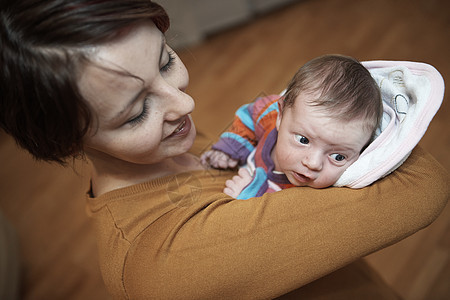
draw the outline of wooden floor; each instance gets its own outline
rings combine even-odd
[[[236,108],[262,94],[277,93],[282,90],[297,68],[313,57],[327,53],[342,53],[364,60],[382,59],[420,61],[434,65],[446,79],[450,78],[450,0],[309,0],[299,2],[267,15],[257,17],[254,21],[210,37],[199,46],[178,50],[191,75],[191,84],[188,91],[196,100],[194,119],[198,127],[204,129],[213,139],[227,126]],[[10,138],[0,132],[0,209],[16,228],[19,237],[22,262],[22,299],[109,299],[102,282],[98,268],[95,241],[90,222],[85,213],[84,193],[88,182],[88,165],[78,161],[72,169],[33,162],[27,154],[17,149]],[[369,256],[367,260],[404,299],[450,299],[450,209],[448,205],[442,215],[428,228],[393,246]],[[438,161],[450,171],[450,100],[447,94],[444,103],[420,144],[435,156]]]

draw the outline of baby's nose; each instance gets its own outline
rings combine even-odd
[[[320,171],[322,168],[322,158],[320,154],[311,151],[306,155],[302,161],[302,162],[308,169],[316,171]]]

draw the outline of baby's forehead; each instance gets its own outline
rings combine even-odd
[[[372,132],[367,125],[367,121],[363,118],[358,118],[350,120],[343,120],[339,115],[335,115],[317,107],[305,105],[299,105],[297,102],[294,106],[287,108],[283,114],[287,114],[281,120],[285,128],[289,128],[294,133],[305,136],[309,139],[314,139],[319,140],[325,144],[336,145],[346,145],[350,148],[360,148],[372,137]]]
[[[373,127],[373,119],[367,116],[364,109],[360,109],[358,113],[355,113],[349,110],[349,105],[345,104],[338,104],[340,103],[332,104],[333,100],[324,100],[319,97],[321,97],[320,93],[302,92],[297,96],[292,104],[286,107],[286,109],[293,108],[294,115],[305,116],[305,111],[309,114],[316,114],[321,117],[329,118],[333,120],[337,123],[347,122],[348,123],[356,122],[365,124],[369,128]]]

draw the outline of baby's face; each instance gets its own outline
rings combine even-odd
[[[341,121],[328,117],[326,113],[306,104],[300,95],[293,106],[285,109],[277,121],[278,137],[277,142],[272,152],[272,157],[275,164],[275,170],[285,173],[290,182],[297,186],[308,186],[316,188],[323,188],[333,185],[348,167],[357,160],[362,149],[370,139],[371,133],[365,129],[363,120],[357,120],[349,122]]]

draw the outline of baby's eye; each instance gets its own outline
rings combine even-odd
[[[347,158],[343,155],[336,153],[332,154],[331,153],[331,157],[336,161],[340,162],[346,159]]]
[[[297,134],[296,133],[295,138],[299,143],[307,145],[308,143],[309,145],[309,141],[308,138],[305,137]]]

